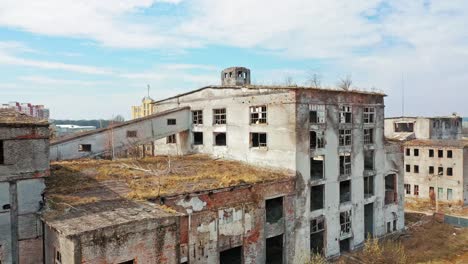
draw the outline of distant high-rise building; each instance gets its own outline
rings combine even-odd
[[[132,106],[131,113],[131,118],[134,119],[144,117],[153,114],[154,110],[154,104],[152,103],[156,102],[149,96],[149,85],[148,87],[148,95],[143,98],[142,100],[142,104],[139,106]]]
[[[23,113],[29,116],[38,118],[43,119],[49,119],[49,113],[50,115],[49,109],[45,108],[45,106],[43,105],[34,105],[30,103],[8,102],[10,103],[2,104],[0,108],[5,109],[13,109],[17,111],[18,112]]]

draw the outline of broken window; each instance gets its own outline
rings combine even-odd
[[[320,218],[312,219],[311,223],[310,232],[310,245],[311,253],[314,254],[323,254],[324,243],[325,225],[325,219],[322,217],[318,217]]]
[[[397,201],[397,196],[396,181],[397,177],[396,174],[390,174],[385,177],[385,204],[389,204],[394,203]]]
[[[224,108],[220,108],[222,109],[214,109],[213,112],[213,124],[218,125],[222,124],[226,124],[226,109]]]
[[[4,164],[5,160],[3,141],[0,140],[0,164]]]
[[[419,173],[419,165],[414,165],[414,173]]]
[[[365,150],[364,153],[364,169],[367,170],[373,171],[374,169],[374,150]]]
[[[419,149],[414,149],[414,156],[417,156],[415,157],[419,156]]]
[[[268,238],[266,240],[266,262],[264,263],[275,264],[282,264],[283,262],[283,235],[279,235],[279,236]]]
[[[234,248],[222,251],[218,254],[220,254],[220,264],[241,264],[242,262],[242,247],[236,247]]]
[[[317,157],[313,157],[310,159],[311,179],[314,180],[319,179],[323,179],[324,177],[324,156],[315,156]]]
[[[339,243],[340,249],[340,251],[342,254],[350,251],[351,247],[350,249],[350,243],[351,245],[350,240],[352,239],[348,238],[343,240],[342,239]]]
[[[394,132],[414,132],[414,123],[410,122],[398,122],[394,123]]]
[[[320,210],[318,209],[323,209],[324,203],[324,185],[319,185],[317,186],[312,186],[311,189],[311,211]]]
[[[192,111],[192,118],[193,124],[198,125],[202,125],[203,123],[203,111],[201,110],[194,110],[196,111]]]
[[[310,149],[315,150],[313,149],[324,148],[324,132],[322,132],[310,131]]]
[[[448,188],[447,191],[447,200],[452,200],[453,198],[453,193],[452,189]]]
[[[438,156],[439,158],[443,158],[443,150],[438,150]]]
[[[343,105],[339,107],[339,122],[342,123],[352,123],[352,110],[351,106],[347,106]]]
[[[419,185],[414,185],[414,193],[412,193],[416,196],[420,195],[419,194]]]
[[[453,153],[452,150],[448,150],[447,153],[447,158],[452,158],[453,157]]]
[[[350,202],[351,200],[351,180],[346,180],[348,181],[344,181],[340,182],[340,203]]]
[[[440,176],[444,174],[444,168],[442,167],[438,167],[438,175]]]
[[[193,141],[194,145],[203,145],[203,132],[193,132]]]
[[[374,142],[374,129],[364,129],[364,144],[373,144]]]
[[[407,148],[406,151],[406,156],[410,156],[410,152],[411,152],[409,148]]]
[[[345,153],[347,154],[340,154],[340,176],[346,176],[351,174],[351,154],[349,153]]]
[[[176,142],[176,134],[173,134],[169,136],[166,138],[166,144],[175,144]]]
[[[135,130],[131,131],[127,131],[126,135],[128,139],[129,138],[133,138],[137,137],[137,131]]]
[[[251,147],[267,147],[267,134],[265,133],[250,133],[250,137],[251,141],[250,143]]]
[[[80,144],[78,147],[78,151],[83,152],[91,152],[91,144]]]
[[[372,197],[374,194],[374,177],[372,176],[367,176],[369,177],[364,177],[364,197],[367,198]]]
[[[167,119],[167,125],[176,125],[176,119]]]
[[[429,149],[429,157],[434,157],[434,150],[433,149]]]
[[[364,109],[363,120],[365,124],[370,124],[375,122],[375,108],[373,107],[364,107]]]
[[[429,174],[434,174],[434,166],[429,166]]]
[[[61,253],[57,250],[55,250],[55,263],[57,264],[61,264],[62,262],[62,258]]]
[[[411,195],[411,185],[409,184],[404,184],[405,192],[405,193],[409,195],[410,193]]]
[[[325,105],[310,105],[309,108],[309,122],[312,124],[324,124],[325,122]]]
[[[226,138],[226,133],[214,133],[215,142],[215,146],[226,146],[227,143]]]
[[[342,146],[350,146],[352,141],[351,129],[340,129],[339,132],[339,145]]]
[[[407,173],[411,172],[411,166],[410,165],[406,165],[406,172],[409,172]]]
[[[266,124],[267,122],[267,107],[265,106],[252,106],[254,107],[250,107],[250,124]]]
[[[347,237],[345,236],[351,235],[351,214],[351,210],[343,212],[340,213],[340,224],[341,228],[340,233],[340,237]]]
[[[283,197],[277,197],[279,198],[269,199],[265,201],[266,218],[266,222],[270,224],[276,223],[277,222],[281,219],[283,218]]]
[[[447,168],[447,176],[453,176],[453,168]]]
[[[387,233],[391,233],[392,231],[391,226],[391,222],[387,222]]]

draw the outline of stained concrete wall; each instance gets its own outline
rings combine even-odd
[[[385,137],[392,138],[395,133],[394,128],[395,122],[403,122],[414,123],[414,131],[416,139],[462,139],[462,117],[433,117],[429,118],[423,117],[401,117],[399,118],[387,118],[385,121]]]
[[[189,129],[190,111],[186,108],[174,109],[155,115],[133,120],[117,126],[111,129],[105,129],[89,132],[83,135],[61,140],[61,139],[51,143],[50,150],[50,160],[63,160],[97,156],[100,155],[110,155],[113,145],[115,153],[128,149],[140,144],[144,144],[152,141],[156,139],[164,138],[169,135],[181,132]],[[79,144],[91,144],[91,151],[79,151]],[[137,137],[127,138],[127,131],[137,131]],[[176,125],[168,125],[167,119],[176,119]]]

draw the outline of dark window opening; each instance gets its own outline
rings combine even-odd
[[[373,144],[374,142],[374,129],[364,129],[364,144]]]
[[[352,115],[351,106],[340,106],[339,121],[341,123],[352,123]]]
[[[418,165],[414,165],[414,173],[419,173],[419,166]]]
[[[120,264],[134,264],[134,260],[133,259],[131,260],[119,263]]]
[[[408,147],[406,150],[406,156],[410,156],[410,150]]]
[[[323,136],[324,138],[324,133],[322,132],[310,131],[310,149],[315,150],[313,149],[324,148],[324,141]]]
[[[265,201],[266,218],[266,222],[272,224],[277,222],[281,219],[283,218],[283,197],[277,197],[279,198],[269,199]]]
[[[419,156],[419,149],[414,149],[414,156]]]
[[[342,176],[346,176],[351,174],[351,155],[349,154],[343,154],[345,155],[340,155],[340,175]]]
[[[319,217],[321,218],[314,219],[311,221],[311,225],[310,230],[311,231],[310,238],[310,249],[312,254],[318,254],[323,255],[324,243],[325,225],[325,221],[323,217]]]
[[[318,117],[317,112],[316,110],[312,110],[310,111],[309,112],[309,119],[310,123],[314,124],[318,123]]]
[[[365,170],[369,170],[373,171],[374,169],[374,150],[365,150],[364,153],[364,168]]]
[[[429,174],[434,174],[434,166],[429,166]]]
[[[453,176],[453,168],[447,168],[447,176]]]
[[[167,119],[167,125],[176,125],[176,119]]]
[[[194,110],[196,111],[192,111],[192,120],[193,124],[198,125],[202,125],[203,123],[203,114],[202,110]]]
[[[342,240],[340,242],[340,251],[341,253],[345,253],[350,251],[350,238]]]
[[[434,150],[433,149],[429,149],[429,157],[434,157]]]
[[[91,144],[80,144],[78,148],[78,151],[83,152],[91,152]]]
[[[391,226],[391,222],[387,222],[387,233],[391,233],[391,229],[392,231]]]
[[[222,124],[226,124],[226,109],[224,108],[220,109],[214,109],[213,112],[213,124],[218,125]]]
[[[251,133],[251,147],[267,147],[267,134],[265,133]]]
[[[447,153],[447,158],[453,158],[453,154],[452,150],[448,150]]]
[[[409,184],[404,184],[405,192],[406,194],[410,195],[411,193],[411,185]]]
[[[278,236],[266,239],[266,263],[273,264],[282,264],[283,262],[283,235]]]
[[[373,107],[365,107],[364,110],[363,119],[364,123],[368,124],[373,123],[374,123],[375,115],[375,108]]]
[[[253,106],[255,107],[250,107],[250,124],[266,124],[267,122],[267,107],[265,106]]]
[[[4,156],[4,146],[3,141],[0,140],[0,164],[4,164],[5,161]]]
[[[351,130],[347,129],[340,129],[339,132],[339,145],[342,146],[350,146],[352,143],[352,137]]]
[[[311,211],[319,210],[324,208],[324,185],[319,185],[317,186],[312,186],[311,189]]]
[[[367,198],[372,197],[374,194],[374,177],[372,176],[368,176],[370,177],[364,177],[364,197]]]
[[[193,132],[193,135],[194,145],[203,145],[203,132]]]
[[[395,122],[394,127],[395,132],[414,132],[414,123],[396,123]]]
[[[242,264],[242,247],[237,247],[223,251],[220,252],[220,264]]]
[[[176,134],[173,134],[169,136],[166,138],[166,143],[169,144],[173,144],[177,143],[176,138]]]
[[[406,172],[409,172],[407,173],[411,172],[411,166],[410,165],[406,165]]]
[[[11,209],[11,205],[10,204],[6,204],[2,206],[2,209],[5,210],[10,210]]]
[[[351,201],[351,180],[346,180],[348,181],[344,181],[340,182],[340,203],[349,202]]]
[[[137,137],[137,131],[135,130],[131,131],[127,131],[126,136],[129,138],[133,138]]]
[[[316,179],[323,179],[324,177],[324,156],[316,156],[318,157],[313,157],[310,159],[311,175],[311,179],[315,180]]]
[[[351,210],[347,211],[345,211],[340,213],[340,237],[347,236],[351,234],[351,229],[352,231],[351,224]]]
[[[439,158],[443,158],[443,150],[438,150],[438,156]]]
[[[416,196],[420,195],[419,194],[419,185],[414,185],[414,193],[412,193]]]
[[[444,174],[444,168],[442,167],[438,167],[438,175],[440,176]]]
[[[60,252],[56,250],[55,253],[55,259],[56,261],[54,262],[59,264],[62,263],[62,256]]]
[[[393,220],[393,231],[397,231],[397,220]]]
[[[214,133],[215,141],[215,146],[226,146],[226,133]]]
[[[310,105],[309,116],[309,122],[312,124],[324,124],[325,122],[325,106],[323,105]]]
[[[397,177],[396,174],[390,174],[385,177],[385,204],[389,204],[394,203],[397,201],[397,196],[396,181]]]

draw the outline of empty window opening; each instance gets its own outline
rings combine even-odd
[[[341,154],[340,157],[340,176],[347,176],[351,174],[351,155],[348,153],[344,154]]]
[[[352,123],[352,110],[351,106],[340,106],[339,111],[339,122],[342,123]]]
[[[311,175],[311,179],[314,180],[319,179],[323,179],[324,177],[324,156],[315,156],[317,157],[313,157],[310,159]]]
[[[364,129],[364,144],[373,144],[374,142],[374,129]]]
[[[324,208],[324,185],[319,185],[317,186],[312,186],[311,189],[311,211],[319,210]]]
[[[364,114],[363,119],[364,123],[369,124],[374,123],[375,121],[375,108],[373,107],[364,107]]]
[[[393,220],[393,231],[397,231],[397,220],[395,220],[397,219]]]
[[[318,218],[314,219],[311,221],[311,225],[310,230],[311,231],[310,238],[310,245],[311,253],[314,254],[318,254],[323,255],[324,244],[325,224],[325,220],[322,216]]]
[[[453,198],[453,193],[452,189],[448,188],[447,191],[447,200],[452,200]]]
[[[419,165],[414,165],[414,173],[419,173]]]
[[[453,176],[453,168],[447,168],[447,176]]]
[[[228,73],[224,73],[224,78],[227,78],[228,77]]]
[[[213,112],[213,124],[218,125],[222,124],[226,124],[226,109],[224,108],[220,109],[214,109]]]
[[[434,150],[433,149],[429,149],[429,157],[434,157]]]
[[[366,238],[371,237],[373,237],[374,231],[374,203],[369,203],[371,204],[366,204],[364,207],[364,222],[365,232],[364,234]]]
[[[344,181],[340,182],[340,203],[350,202],[351,200],[351,180],[346,180],[348,181]]]
[[[452,158],[453,157],[453,153],[452,150],[448,150],[447,153],[447,158]]]
[[[343,253],[350,252],[350,241],[351,239],[349,238],[347,239],[341,240],[339,244],[340,246],[340,252]]]
[[[391,222],[387,222],[387,233],[391,233],[392,231],[391,226]]]
[[[373,171],[374,169],[374,150],[365,150],[364,153],[364,169],[367,170]]]
[[[238,74],[237,74],[239,78],[242,78],[242,71],[238,71]]]
[[[232,72],[229,72],[229,77],[232,77]]]
[[[0,164],[4,164],[4,146],[3,141],[0,140]]]
[[[269,199],[265,201],[266,218],[266,222],[272,224],[277,222],[281,219],[283,218],[283,197],[277,197],[279,198]]]
[[[237,247],[223,251],[220,252],[220,264],[242,264],[242,247]]]
[[[251,147],[267,147],[267,134],[265,133],[251,133],[250,136],[250,143]]]
[[[134,264],[134,260],[133,259],[131,260],[119,263],[120,264]]]
[[[166,143],[169,144],[173,144],[177,143],[176,140],[176,134],[173,134],[169,136],[166,138]]]
[[[214,133],[215,141],[215,146],[226,146],[226,133]]]
[[[414,156],[419,156],[419,149],[414,149]]]
[[[438,156],[439,158],[443,158],[443,150],[438,150]]]
[[[167,125],[176,125],[176,119],[167,119]]]
[[[339,132],[339,145],[342,146],[350,146],[352,142],[352,139],[351,130],[347,129],[340,129]]]
[[[434,174],[434,166],[429,166],[429,174]]]
[[[196,111],[192,111],[192,121],[194,125],[202,125],[203,123],[203,111],[201,110],[194,110]]]
[[[367,176],[369,177],[364,177],[364,197],[367,198],[372,197],[374,194],[374,177],[372,176]]]
[[[323,105],[310,105],[309,108],[309,122],[312,124],[324,124],[325,122],[325,106]]]
[[[194,145],[203,145],[203,132],[193,132],[193,141]]]
[[[61,264],[62,262],[62,257],[61,253],[57,250],[55,250],[55,263],[57,264]]]
[[[126,134],[127,138],[133,138],[137,137],[137,131],[135,130],[131,130],[133,131],[127,131]]]
[[[410,156],[411,151],[408,147],[406,150],[406,156]]]
[[[411,194],[411,185],[409,184],[404,184],[405,192],[408,196],[409,195]]]
[[[351,229],[352,231],[351,222],[351,210],[347,211],[345,211],[340,213],[340,237],[345,237],[351,235]]]
[[[278,236],[266,239],[266,263],[273,264],[282,264],[283,262],[283,235]]]
[[[252,106],[254,107],[250,107],[250,124],[266,124],[267,122],[267,107],[265,106]]]
[[[404,122],[396,122],[394,125],[394,132],[414,132],[414,123]]]
[[[411,165],[406,165],[406,172],[410,173],[411,171]]]
[[[6,204],[2,206],[2,209],[5,210],[10,210],[11,209],[11,205],[10,204]]]
[[[389,204],[394,203],[397,201],[397,196],[396,181],[397,177],[396,174],[390,174],[385,177],[385,204]]]
[[[324,132],[322,132],[310,131],[310,149],[315,150],[313,149],[324,148]]]
[[[414,185],[414,190],[413,194],[416,196],[420,195],[419,194],[419,185]]]
[[[438,167],[438,175],[440,176],[444,174],[444,168],[442,167]]]
[[[80,144],[78,147],[78,151],[83,152],[91,152],[91,144]]]

